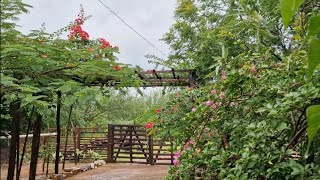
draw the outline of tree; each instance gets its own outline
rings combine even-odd
[[[82,8],[78,18],[65,27],[52,34],[46,33],[44,28],[32,31],[29,35],[25,35],[16,30],[16,26],[17,15],[24,13],[31,7],[20,0],[8,1],[5,0],[0,3],[2,8],[1,19],[1,91],[2,107],[9,107],[10,104],[22,104],[16,109],[11,109],[11,112],[24,112],[34,108],[37,119],[33,128],[34,133],[40,134],[41,130],[42,119],[50,119],[54,117],[55,106],[57,92],[67,95],[76,93],[75,86],[79,87],[88,86],[116,86],[118,87],[130,85],[134,86],[139,85],[140,81],[136,79],[134,70],[127,65],[116,62],[114,54],[118,52],[118,47],[113,47],[105,38],[94,39],[90,39],[89,34],[82,27],[83,23],[91,16],[85,16]],[[35,164],[30,165],[36,167],[37,158],[39,147],[35,134],[34,139],[32,157]],[[13,139],[19,139],[19,128],[18,124],[12,124],[12,131]],[[10,162],[16,162],[12,159],[19,159],[19,153],[13,154],[16,149],[11,147],[12,154]],[[30,179],[35,179],[35,168],[29,167],[34,172],[30,172]],[[9,175],[8,179],[13,179],[13,175],[14,169],[9,169]],[[64,32],[68,32],[69,34],[67,39],[60,36]],[[58,134],[57,147],[60,147]],[[56,119],[60,119],[58,112]],[[57,149],[57,157],[59,154],[59,149]],[[15,167],[10,163],[9,167]],[[16,146],[13,142],[11,146]],[[14,121],[17,118],[12,117]],[[59,128],[59,120],[57,125]]]

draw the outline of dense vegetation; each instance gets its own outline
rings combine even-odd
[[[318,133],[320,118],[320,74],[316,67],[320,60],[319,26],[320,20],[320,7],[319,1],[313,0],[306,1],[234,0],[179,0],[175,15],[176,22],[163,39],[170,45],[173,51],[168,60],[155,59],[154,62],[172,67],[197,68],[199,86],[182,91],[177,95],[172,97],[171,101],[161,109],[156,127],[152,132],[164,136],[172,136],[176,138],[177,148],[175,166],[171,168],[168,179],[193,179],[198,170],[203,170],[202,178],[210,179],[320,179],[320,138]]]
[[[44,26],[41,30],[35,30],[26,35],[17,30],[17,16],[28,11],[31,7],[20,0],[2,0],[1,8],[1,129],[11,131],[12,138],[8,177],[13,178],[15,167],[24,158],[16,154],[19,149],[19,133],[33,132],[34,137],[49,127],[83,127],[104,126],[108,123],[145,123],[151,134],[162,137],[175,137],[175,161],[169,172],[168,179],[194,179],[202,169],[202,179],[320,179],[320,137],[318,131],[320,127],[320,71],[316,68],[320,61],[320,3],[316,0],[282,0],[278,1],[262,0],[179,0],[175,15],[176,21],[163,40],[170,45],[172,52],[166,61],[155,57],[151,62],[177,69],[197,69],[197,86],[184,89],[170,95],[161,97],[161,93],[146,97],[132,96],[124,86],[139,86],[141,82],[135,75],[136,68],[117,62],[115,54],[119,52],[117,47],[112,45],[104,38],[92,39],[82,26],[91,16],[85,16],[82,9],[77,18],[65,27],[52,34],[47,33]],[[37,138],[33,138],[30,168],[30,179],[34,179],[39,147]],[[55,157],[59,157],[58,150]]]
[[[19,134],[33,133],[30,169],[30,178],[34,180],[39,148],[39,134],[51,127],[57,128],[58,135],[56,147],[60,146],[60,131],[61,127],[69,129],[76,127],[107,127],[107,123],[124,123],[129,124],[146,122],[140,114],[153,110],[160,101],[158,95],[143,97],[139,95],[135,96],[129,93],[131,90],[123,87],[139,87],[141,82],[137,77],[135,71],[141,70],[118,62],[115,54],[119,52],[119,47],[111,45],[105,38],[92,39],[89,32],[83,30],[83,25],[91,16],[86,16],[82,8],[77,18],[68,25],[51,34],[47,33],[44,26],[39,30],[32,30],[30,34],[23,34],[17,30],[18,16],[27,12],[32,7],[19,0],[3,0],[1,4],[1,131],[11,131],[10,157],[9,164],[8,179],[13,179],[15,168],[19,179],[19,162],[23,160],[25,147],[19,147]],[[59,148],[56,149],[55,173],[58,173],[59,153]]]

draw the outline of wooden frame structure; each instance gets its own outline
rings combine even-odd
[[[155,70],[139,71],[135,71],[138,76],[143,82],[143,87],[150,87],[169,86],[187,86],[192,87],[190,86],[195,86],[196,72],[194,69],[182,70],[178,70],[173,69],[169,70]]]
[[[90,151],[99,153],[100,157],[110,163],[132,163],[156,165],[173,165],[173,139],[158,139],[147,135],[147,131],[145,127],[140,125],[117,125],[109,124],[108,128],[104,127],[98,128],[76,128],[73,132],[69,132],[70,134],[68,144],[60,144],[60,152],[63,152],[65,160],[73,160],[76,164],[80,159],[85,160],[91,159],[92,157],[77,154],[77,150],[86,153]],[[44,144],[49,143],[54,144],[55,136],[51,136],[44,139]],[[65,141],[66,137],[65,133],[60,139]],[[49,132],[53,132],[57,129],[51,128]]]

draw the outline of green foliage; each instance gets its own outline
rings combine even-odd
[[[281,0],[280,2],[280,6],[282,17],[283,23],[285,28],[287,28],[294,15],[297,11],[304,1],[305,0]]]
[[[320,16],[312,16],[310,19],[308,33],[309,36],[316,36],[320,31]]]
[[[308,124],[308,128],[307,129],[309,141],[308,147],[309,147],[313,139],[320,128],[320,105],[315,105],[308,107],[308,108],[306,112]]]
[[[118,47],[109,45],[100,39],[81,39],[78,34],[74,35],[69,35],[67,39],[61,35],[67,32],[72,34],[76,27],[80,26],[88,20],[90,16],[85,16],[82,8],[77,20],[73,21],[67,26],[51,34],[46,32],[44,26],[39,30],[34,30],[29,34],[26,35],[16,30],[17,25],[14,23],[18,20],[17,16],[26,12],[31,6],[23,3],[19,0],[9,1],[1,1],[2,10],[1,15],[1,106],[8,109],[11,102],[17,101],[21,101],[22,112],[27,112],[34,106],[37,113],[43,115],[44,123],[51,127],[55,126],[56,103],[57,99],[56,92],[61,91],[63,95],[62,108],[62,124],[67,125],[70,109],[72,109],[71,118],[73,127],[84,125],[94,125],[98,126],[107,123],[105,119],[114,119],[116,114],[121,117],[127,117],[121,121],[126,121],[130,118],[134,119],[140,111],[135,112],[134,108],[128,114],[123,114],[119,111],[125,108],[115,109],[115,107],[127,107],[119,104],[110,104],[120,102],[115,100],[112,96],[117,96],[117,91],[127,86],[139,86],[141,82],[135,75],[135,71],[131,66],[117,62],[115,55],[118,51]],[[9,117],[9,111],[1,111],[1,117]],[[119,98],[125,102],[125,96]],[[111,91],[114,93],[102,93],[107,91]],[[116,88],[109,88],[106,86],[113,86]],[[135,115],[130,116],[131,112]],[[136,100],[130,100],[131,103]],[[109,111],[112,106],[112,112]],[[25,118],[28,119],[28,113]]]
[[[308,72],[308,76],[311,77],[316,68],[320,63],[320,53],[319,49],[320,45],[320,40],[314,39],[312,40],[311,41],[309,46],[308,59],[308,67],[309,71]]]
[[[319,141],[316,134],[308,152],[308,141],[306,128],[314,127],[306,121],[307,107],[320,104],[319,100],[320,96],[319,73],[315,67],[312,77],[307,78],[308,70],[308,58],[317,54],[318,45],[312,45],[313,40],[318,41],[317,23],[314,18],[311,23],[310,18],[318,16],[320,11],[316,1],[281,1],[277,9],[274,1],[233,0],[209,1],[179,1],[175,16],[176,22],[163,39],[172,47],[172,53],[168,59],[159,63],[181,67],[193,68],[197,70],[199,88],[192,90],[184,90],[180,92],[178,97],[174,96],[162,110],[154,130],[161,137],[173,136],[176,141],[176,150],[181,155],[175,159],[179,162],[170,169],[168,179],[194,179],[197,169],[203,169],[202,178],[207,179],[316,179],[320,177],[320,166]]]

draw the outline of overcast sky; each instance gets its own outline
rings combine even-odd
[[[111,45],[120,47],[120,54],[117,56],[121,62],[139,66],[145,69],[151,69],[155,66],[148,64],[145,55],[150,54],[163,58],[165,57],[153,48],[126,26],[97,0],[24,0],[24,2],[33,6],[29,14],[23,15],[20,19],[21,31],[27,34],[30,30],[39,29],[44,22],[48,32],[53,32],[67,25],[77,17],[81,4],[83,5],[86,15],[93,15],[82,28],[89,33],[91,38],[96,38],[103,37],[110,41]],[[173,15],[176,3],[176,0],[101,0],[107,5],[130,25],[160,49],[167,54],[169,53],[169,47],[164,42],[160,40],[174,22]]]

